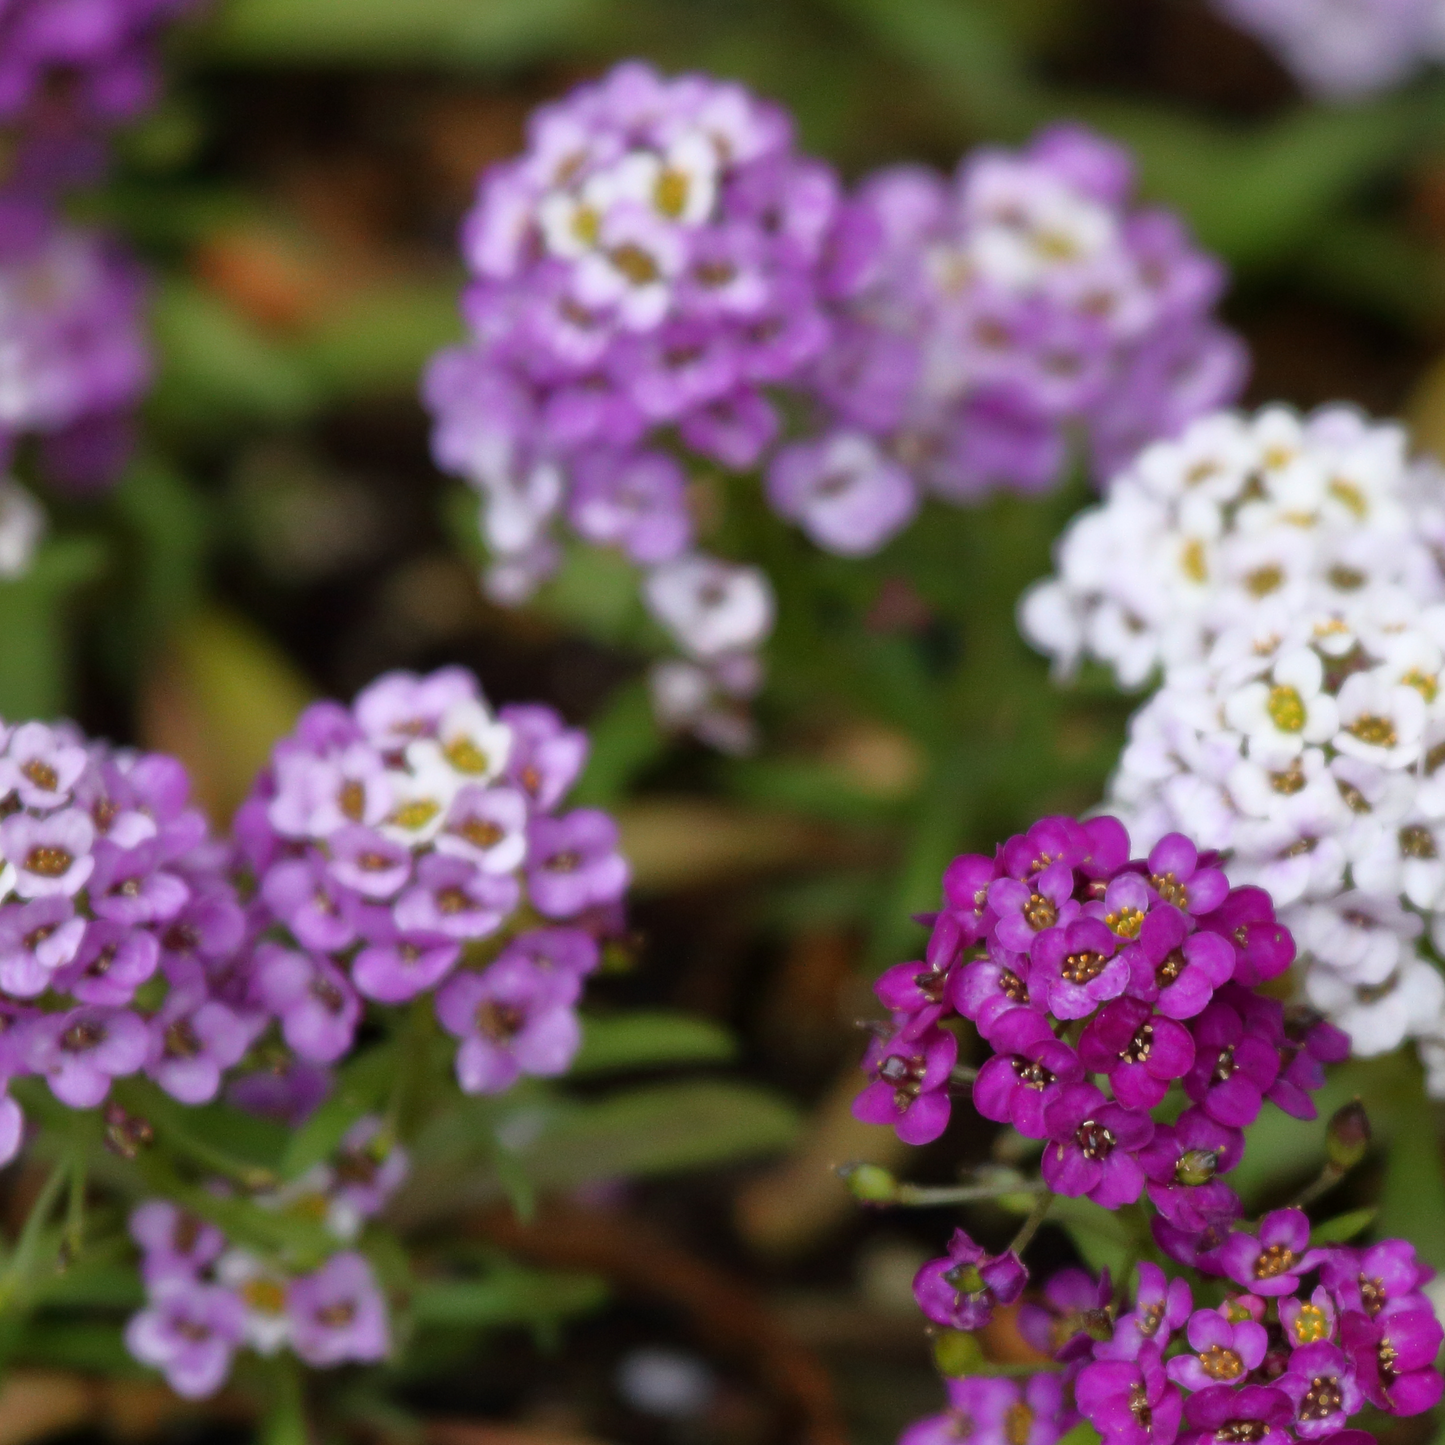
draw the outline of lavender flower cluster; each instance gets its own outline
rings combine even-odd
[[[1161,662],[1164,682],[1135,718],[1106,802],[1147,846],[1181,826],[1218,853],[1231,881],[1266,887],[1301,946],[1300,984],[1307,1000],[1347,1031],[1357,1052],[1376,1055],[1414,1037],[1430,1067],[1432,1093],[1445,1089],[1445,991],[1436,960],[1445,937],[1445,800],[1437,780],[1445,734],[1440,689],[1445,643],[1439,544],[1444,491],[1436,464],[1409,461],[1401,429],[1370,424],[1350,409],[1328,407],[1305,420],[1276,407],[1249,419],[1226,413],[1194,424],[1179,441],[1150,448],[1116,482],[1104,504],[1074,521],[1059,550],[1059,577],[1037,587],[1023,602],[1024,629],[1068,668],[1087,653],[1111,664],[1123,682],[1140,682]],[[1124,569],[1105,559],[1123,535],[1140,542],[1140,566]]]
[[[141,1252],[147,1302],[126,1327],[126,1345],[137,1359],[161,1371],[174,1391],[188,1399],[210,1396],[226,1382],[236,1352],[245,1346],[266,1357],[287,1348],[316,1369],[385,1359],[391,1343],[387,1303],[367,1257],[353,1246],[365,1222],[377,1215],[407,1174],[407,1155],[377,1117],[359,1119],[345,1137],[333,1162],[319,1166],[283,1189],[251,1197],[259,1207],[322,1222],[338,1246],[319,1267],[300,1268],[292,1260],[262,1256],[227,1239],[221,1230],[163,1199],[146,1200],[131,1215],[130,1232]]]
[[[1077,126],[1049,127],[1019,154],[985,147],[966,157],[951,180],[914,165],[887,170],[864,180],[845,219],[848,252],[859,257],[848,295],[836,309],[832,342],[808,382],[831,415],[823,437],[783,449],[769,473],[769,495],[776,509],[800,522],[818,544],[846,554],[873,551],[911,517],[920,491],[958,502],[974,501],[996,485],[1035,492],[1055,485],[1067,466],[1071,433],[1087,437],[1094,476],[1106,479],[1141,448],[1237,396],[1248,368],[1242,343],[1210,318],[1226,278],[1221,264],[1197,250],[1177,216],[1132,207],[1133,169],[1127,152]]]
[[[1137,1286],[1128,1308],[1118,1312],[1108,1274],[1097,1280],[1075,1268],[1053,1275],[1038,1301],[1021,1306],[1017,1324],[1027,1340],[1055,1362],[1053,1369],[1022,1381],[977,1375],[948,1380],[949,1410],[906,1429],[899,1445],[941,1445],[967,1438],[982,1445],[1051,1445],[1085,1418],[1108,1445],[1227,1445],[1231,1442],[1331,1441],[1335,1445],[1370,1445],[1374,1437],[1349,1424],[1367,1406],[1394,1416],[1414,1416],[1437,1404],[1445,1384],[1435,1365],[1443,1334],[1423,1285],[1435,1274],[1405,1241],[1391,1240],[1360,1250],[1342,1246],[1309,1247],[1310,1225],[1301,1209],[1283,1209],[1263,1216],[1256,1234],[1237,1229],[1189,1263],[1204,1276],[1226,1282],[1223,1303],[1196,1305],[1189,1283],[1148,1262],[1139,1264]],[[978,1322],[1023,1292],[1028,1274],[1015,1255],[990,1258],[960,1231],[949,1261],[957,1297]]]
[[[44,528],[44,511],[11,474],[21,442],[38,441],[34,470],[64,493],[85,494],[115,483],[133,447],[131,414],[150,385],[153,367],[145,319],[146,289],[139,267],[116,238],[68,224],[60,211],[67,192],[95,182],[105,170],[108,130],[145,112],[159,91],[158,46],[165,27],[197,4],[195,0],[16,0],[0,9],[0,128],[8,147],[6,175],[0,187],[0,579],[25,573]]]
[[[581,1039],[573,1005],[599,958],[597,937],[615,927],[629,875],[610,816],[592,809],[556,812],[586,759],[586,739],[542,705],[511,706],[491,714],[471,673],[451,667],[426,676],[389,673],[360,694],[350,709],[324,702],[307,710],[235,818],[238,846],[258,885],[252,920],[256,940],[247,967],[252,998],[278,1019],[286,1043],[301,1059],[327,1065],[351,1050],[365,1001],[395,1005],[434,991],[437,1019],[458,1040],[457,1077],[467,1093],[499,1093],[523,1073],[551,1076],[565,1071]]]
[[[1308,92],[1329,100],[1344,101],[1390,87],[1445,55],[1445,7],[1437,0],[1353,0],[1343,5],[1334,0],[1211,0],[1221,15],[1271,49]]]
[[[1255,990],[1290,966],[1295,947],[1263,889],[1231,888],[1215,860],[1177,833],[1160,840],[1145,860],[1129,858],[1129,835],[1117,820],[1103,816],[1084,823],[1050,817],[1005,843],[994,856],[963,855],[951,863],[924,962],[895,965],[876,984],[893,1025],[870,1046],[863,1065],[872,1079],[853,1106],[862,1121],[891,1124],[908,1144],[928,1143],[942,1134],[950,1115],[958,1041],[944,1024],[951,1015],[969,1019],[994,1051],[973,1083],[973,1105],[984,1118],[1010,1123],[1024,1136],[1045,1141],[1042,1176],[1049,1189],[1115,1209],[1148,1194],[1168,1239],[1196,1236],[1242,1215],[1242,1205],[1222,1179],[1243,1155],[1244,1133],[1268,1097],[1298,1118],[1315,1116],[1309,1094],[1323,1082],[1322,1064],[1348,1052],[1345,1037],[1317,1017],[1285,1008]],[[1156,1123],[1150,1114],[1176,1081],[1190,1103],[1173,1124]]]
[[[180,763],[162,755],[118,751],[87,739],[71,726],[28,723],[0,729],[0,856],[0,1073],[7,1080],[27,1073],[44,1077],[56,1097],[74,1108],[91,1108],[106,1099],[112,1078],[144,1071],[173,1097],[194,1105],[215,1097],[224,1071],[237,1063],[267,1024],[233,968],[247,925],[231,876],[230,847],[209,837],[204,816],[187,802],[189,784]],[[22,1123],[18,1106],[6,1095],[0,1105],[0,1157],[11,1158],[19,1147]]]
[[[755,653],[772,626],[772,595],[763,574],[698,552],[685,467],[693,457],[731,473],[765,467],[768,500],[823,548],[848,556],[875,551],[912,519],[924,492],[963,502],[998,484],[1037,491],[1063,475],[1069,431],[1087,429],[1099,467],[1234,396],[1243,378],[1241,348],[1209,318],[1224,277],[1168,214],[1132,210],[1130,164],[1118,149],[1073,126],[1047,131],[1021,156],[988,150],[968,160],[952,184],[920,170],[882,172],[849,198],[828,166],[797,153],[787,116],[738,87],[694,74],[669,80],[633,62],[534,114],[526,154],[486,173],[463,242],[475,278],[462,303],[472,340],[435,358],[425,383],[437,462],[481,491],[493,596],[520,602],[558,565],[557,516],[587,543],[615,547],[646,572],[644,601],[683,654],[654,674],[659,716],[727,748],[747,743],[741,708],[761,680]]]
[[[1113,1212],[1145,1198],[1150,1237],[1140,1238],[1198,1282],[1142,1262],[1131,1309],[1108,1280],[1065,1270],[1017,1312],[1020,1331],[1051,1364],[1026,1381],[976,1374],[949,1381],[950,1410],[909,1427],[899,1445],[935,1445],[966,1438],[1051,1445],[1085,1418],[1109,1445],[1315,1440],[1367,1445],[1372,1437],[1347,1427],[1366,1404],[1395,1415],[1418,1414],[1437,1403],[1445,1383],[1433,1364],[1444,1337],[1423,1287],[1434,1274],[1396,1239],[1362,1250],[1310,1243],[1311,1224],[1301,1208],[1280,1209],[1251,1224],[1225,1177],[1243,1157],[1246,1129],[1268,1098],[1297,1118],[1311,1118],[1326,1064],[1346,1053],[1345,1036],[1315,1015],[1286,1009],[1260,989],[1289,966],[1295,946],[1262,888],[1231,888],[1215,859],[1178,833],[1161,838],[1145,860],[1129,860],[1129,836],[1115,818],[1045,818],[989,856],[963,855],[949,866],[925,961],[890,969],[876,989],[894,1021],[864,1061],[871,1080],[854,1105],[860,1119],[893,1124],[908,1143],[933,1141],[949,1120],[948,1086],[972,1076],[976,1111],[1044,1144],[1035,1212],[1012,1248],[992,1256],[961,1229],[913,1281],[918,1306],[937,1327],[973,1332],[1022,1299],[1030,1276],[1019,1254],[1056,1195],[1087,1198]],[[975,1074],[956,1075],[957,1036],[942,1025],[951,1013],[970,1019],[994,1052]],[[1331,1121],[1331,1168],[1341,1171],[1364,1156],[1367,1129]],[[1152,1116],[1176,1089],[1184,1110]]]

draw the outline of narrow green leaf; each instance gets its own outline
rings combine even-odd
[[[610,1071],[689,1063],[724,1063],[736,1056],[735,1042],[728,1031],[707,1020],[683,1014],[663,1011],[631,1011],[611,1016],[592,1016],[583,1019],[583,1043],[570,1071],[573,1077]]]
[[[507,1269],[482,1279],[459,1281],[421,1281],[412,1294],[412,1311],[418,1325],[493,1326],[535,1322],[597,1309],[606,1297],[606,1284],[594,1276]]]
[[[586,768],[572,797],[581,806],[607,807],[615,804],[639,775],[663,755],[668,741],[657,725],[646,682],[640,681],[620,687],[610,700],[605,710],[589,724],[590,750]],[[470,501],[471,526],[475,532],[475,498]]]
[[[377,1109],[386,1098],[395,1079],[398,1066],[398,1053],[395,1047],[383,1045],[369,1050],[353,1059],[338,1072],[333,1092],[304,1125],[291,1136],[279,1164],[279,1171],[284,1179],[294,1179],[335,1152],[343,1136],[362,1116]]]
[[[1082,1420],[1058,1441],[1058,1445],[1099,1445],[1101,1436],[1087,1420]]]
[[[728,1081],[698,1081],[629,1090],[595,1102],[577,1103],[558,1109],[517,1156],[540,1188],[569,1188],[595,1179],[663,1173],[724,1163],[784,1149],[795,1139],[801,1123],[797,1110],[771,1091]]]
[[[1437,1268],[1445,1267],[1445,1170],[1442,1166],[1440,1142],[1435,1129],[1435,1111],[1426,1098],[1417,1073],[1414,1083],[1414,1098],[1401,1102],[1395,1114],[1377,1223],[1380,1236],[1409,1239],[1423,1260]]]
[[[1122,1272],[1132,1253],[1132,1242],[1127,1220],[1120,1214],[1106,1210],[1083,1198],[1068,1198],[1060,1196],[1053,1201],[1047,1219],[1064,1229],[1091,1269],[1097,1272],[1107,1267],[1116,1277]]]
[[[1347,1242],[1362,1233],[1372,1224],[1379,1213],[1379,1209],[1375,1207],[1363,1207],[1334,1217],[1314,1227],[1311,1232],[1311,1244],[1316,1245]]]
[[[140,1377],[149,1373],[130,1354],[125,1345],[121,1326],[73,1320],[32,1320],[24,1327],[15,1343],[15,1359],[21,1362],[79,1371],[103,1376]]]

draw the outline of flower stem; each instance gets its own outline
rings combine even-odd
[[[72,1176],[75,1165],[69,1157],[63,1157],[55,1166],[33,1203],[22,1228],[9,1264],[0,1280],[0,1309],[10,1306],[32,1270],[44,1230],[67,1181]]]
[[[1043,1187],[1040,1181],[1041,1194],[1033,1209],[1022,1225],[1009,1247],[1014,1254],[1021,1256],[1047,1215],[1055,1196],[1052,1192]]]
[[[1012,1181],[984,1185],[928,1186],[905,1184],[898,1185],[894,1197],[888,1202],[906,1206],[929,1206],[968,1203],[1036,1193],[1044,1188],[1042,1181]]]

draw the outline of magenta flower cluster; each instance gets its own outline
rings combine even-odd
[[[467,1093],[500,1093],[520,1076],[564,1073],[581,1039],[573,1004],[599,959],[598,937],[617,929],[628,874],[611,817],[593,809],[557,811],[585,761],[587,741],[545,706],[511,706],[493,716],[470,673],[451,667],[426,676],[389,673],[359,695],[351,709],[325,702],[308,709],[238,813],[234,827],[241,854],[255,879],[254,942],[246,970],[252,1002],[277,1018],[286,1043],[301,1060],[327,1065],[351,1050],[366,1002],[391,1006],[434,993],[436,1018],[458,1041],[456,1076]]]
[[[893,1014],[892,1027],[872,1044],[864,1063],[872,1081],[854,1104],[859,1119],[892,1124],[909,1143],[926,1143],[942,1134],[950,1115],[958,1037],[944,1025],[951,1015],[969,1019],[994,1051],[973,1082],[973,1105],[983,1117],[1010,1124],[1028,1138],[1044,1140],[1043,1180],[1056,1193],[1089,1198],[1109,1209],[1134,1202],[1146,1189],[1158,1213],[1155,1231],[1175,1249],[1240,1216],[1240,1201],[1222,1179],[1243,1154],[1244,1132],[1268,1098],[1299,1118],[1314,1117],[1309,1094],[1323,1082],[1322,1064],[1347,1054],[1345,1035],[1312,1016],[1288,1009],[1255,989],[1287,968],[1295,950],[1263,889],[1230,888],[1221,870],[1181,835],[1168,835],[1142,860],[1130,860],[1128,834],[1116,820],[1102,816],[1081,824],[1066,818],[1047,818],[987,856],[962,855],[949,866],[925,961],[898,965],[881,976],[876,993]],[[1150,1114],[1176,1081],[1189,1102],[1174,1124],[1157,1123]]]
[[[46,1079],[55,1096],[72,1107],[89,1108],[106,1099],[112,1078],[144,1071],[176,1099],[196,1105],[217,1095],[223,1072],[236,1064],[267,1024],[233,969],[246,933],[245,915],[231,879],[231,850],[209,836],[205,817],[188,803],[188,780],[179,762],[162,755],[116,751],[63,724],[0,727],[0,1020],[0,1078],[34,1074]],[[9,1159],[19,1146],[22,1120],[9,1095],[0,1097],[0,1157]]]
[[[318,1268],[298,1268],[284,1258],[264,1258],[231,1242],[220,1229],[162,1199],[147,1200],[132,1213],[129,1231],[140,1250],[148,1303],[128,1323],[125,1342],[135,1358],[161,1371],[175,1392],[190,1399],[212,1395],[227,1380],[236,1351],[246,1346],[267,1357],[288,1348],[312,1368],[330,1368],[349,1362],[377,1362],[389,1354],[391,1334],[387,1304],[366,1255],[352,1247],[365,1222],[379,1213],[407,1173],[407,1157],[375,1117],[365,1117],[348,1132],[335,1159],[275,1194],[254,1196],[259,1207],[323,1222],[338,1246]]]
[[[1070,1268],[1050,1279],[1039,1301],[1023,1304],[1017,1320],[1025,1339],[1056,1362],[1056,1370],[1022,1381],[975,1376],[948,1380],[949,1410],[909,1427],[899,1445],[943,1445],[966,1438],[992,1445],[1025,1440],[1031,1445],[1051,1445],[1085,1418],[1108,1445],[1227,1445],[1231,1442],[1331,1441],[1335,1445],[1369,1445],[1373,1437],[1349,1424],[1367,1406],[1394,1416],[1418,1415],[1438,1402],[1445,1382],[1435,1367],[1443,1332],[1422,1286],[1434,1275],[1405,1241],[1391,1240],[1360,1250],[1336,1245],[1310,1249],[1308,1220],[1292,1208],[1264,1216],[1256,1233],[1234,1230],[1208,1261],[1208,1271],[1229,1281],[1223,1303],[1196,1305],[1189,1284],[1149,1262],[1140,1264],[1132,1303],[1117,1316],[1110,1282]]]

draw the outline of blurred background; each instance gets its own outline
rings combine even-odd
[[[1015,635],[1013,606],[1087,488],[936,513],[865,565],[822,556],[745,494],[728,498],[732,550],[766,563],[782,598],[758,753],[734,762],[656,733],[626,620],[632,577],[601,554],[578,555],[532,607],[508,613],[481,599],[473,501],[432,466],[416,382],[428,355],[459,336],[457,229],[483,167],[518,150],[528,109],[627,54],[737,78],[792,107],[806,145],[849,175],[898,159],[951,167],[974,144],[1023,141],[1044,120],[1076,117],[1135,149],[1144,197],[1176,207],[1234,275],[1224,314],[1254,352],[1249,402],[1352,400],[1381,415],[1409,415],[1425,444],[1445,439],[1445,80],[1430,74],[1384,96],[1334,108],[1306,102],[1274,58],[1193,0],[218,0],[174,38],[166,100],[123,140],[111,182],[81,210],[126,234],[152,267],[160,378],[148,404],[145,449],[112,499],[64,516],[30,576],[0,588],[0,710],[10,717],[68,713],[93,731],[179,753],[216,818],[232,810],[274,741],[310,696],[348,696],[384,669],[461,662],[477,669],[493,702],[545,698],[594,734],[584,800],[617,810],[636,875],[633,947],[592,990],[598,1005],[682,1008],[730,1032],[669,1120],[618,1117],[605,1161],[546,1201],[529,1227],[502,1213],[476,1222],[484,1238],[605,1280],[608,1302],[555,1335],[516,1333],[396,1383],[442,1445],[749,1445],[788,1440],[882,1445],[941,1397],[909,1281],[953,1225],[947,1213],[864,1214],[830,1170],[853,1158],[903,1165],[890,1136],[849,1119],[874,974],[922,945],[910,914],[934,905],[941,866],[960,847],[987,847],[1042,813],[1095,803],[1132,705],[1097,678],[1061,693]],[[246,1433],[117,1387],[100,1395],[51,1364],[0,1396],[0,1445],[79,1432],[180,1441]],[[1393,1171],[1386,1204],[1427,1257],[1445,1265],[1445,1201]],[[964,1118],[908,1171],[936,1180],[990,1145]],[[1308,1171],[1315,1130],[1294,1155],[1272,1153],[1257,1188],[1279,1190]],[[736,1112],[706,1086],[715,1075],[759,1085],[770,1104]],[[1417,1110],[1414,1078],[1384,1092]],[[1429,1416],[1397,1439],[1431,1439]]]

